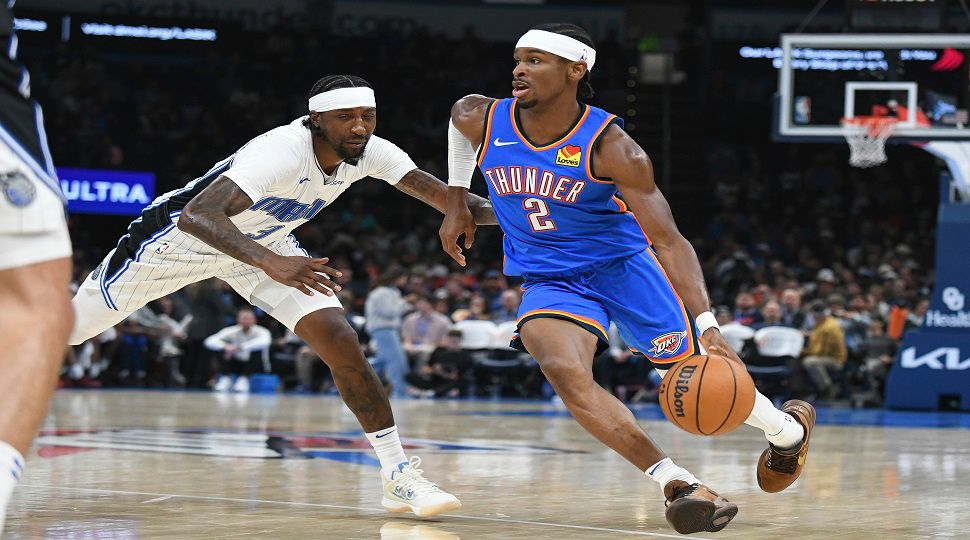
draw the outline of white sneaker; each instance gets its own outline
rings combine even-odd
[[[423,470],[419,469],[421,458],[413,455],[407,464],[403,465],[402,470],[393,472],[391,480],[385,480],[382,502],[382,506],[387,510],[394,513],[410,511],[420,517],[429,517],[460,508],[462,504],[456,497],[442,490],[437,486],[422,476]]]
[[[232,387],[232,392],[245,393],[249,393],[250,387],[248,377],[244,376],[239,376],[236,380]]]
[[[228,392],[232,383],[231,378],[224,375],[219,378],[217,383],[213,388],[214,391],[219,392]]]

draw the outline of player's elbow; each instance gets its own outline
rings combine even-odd
[[[199,214],[195,205],[190,201],[179,215],[175,226],[181,231],[190,234],[198,230],[200,221]]]

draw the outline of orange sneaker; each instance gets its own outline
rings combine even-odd
[[[689,484],[681,480],[673,480],[663,487],[667,507],[665,517],[670,524],[678,533],[687,534],[698,532],[716,532],[722,530],[735,516],[738,512],[738,506],[728,501],[702,484]]]
[[[799,400],[790,400],[783,405],[782,411],[790,414],[804,429],[804,435],[801,444],[791,449],[780,449],[769,443],[769,448],[762,453],[757,466],[757,475],[758,483],[762,490],[769,493],[774,493],[782,491],[791,485],[799,476],[805,463],[809,447],[809,442],[816,418],[816,412],[812,404]]]

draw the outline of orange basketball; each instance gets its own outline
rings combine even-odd
[[[747,419],[753,409],[755,397],[755,385],[743,365],[721,356],[696,355],[686,359],[667,372],[660,386],[659,393],[660,406],[668,419],[683,430],[700,435],[720,435],[732,431]]]

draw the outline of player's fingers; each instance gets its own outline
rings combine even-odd
[[[343,288],[334,281],[330,279],[330,276],[318,273],[314,273],[311,277],[315,283],[318,283],[328,288],[339,292]]]
[[[312,291],[308,288],[302,283],[298,281],[296,281],[289,283],[289,287],[290,286],[298,290],[302,293],[308,296],[312,296]]]
[[[465,258],[462,253],[461,248],[457,244],[453,243],[445,250],[453,260],[455,260],[460,266],[465,267]]]
[[[336,269],[317,262],[312,262],[310,267],[314,272],[323,273],[332,276],[338,277],[342,276],[342,272]]]
[[[323,294],[327,296],[333,296],[333,291],[319,281],[308,277],[306,277],[301,280],[306,286]]]
[[[474,242],[475,234],[477,227],[473,224],[466,229],[465,234],[465,239],[464,244],[466,249],[470,249]]]
[[[321,273],[311,272],[304,275],[306,279],[315,284],[319,284],[334,291],[340,291],[342,287],[331,280],[329,276]]]

